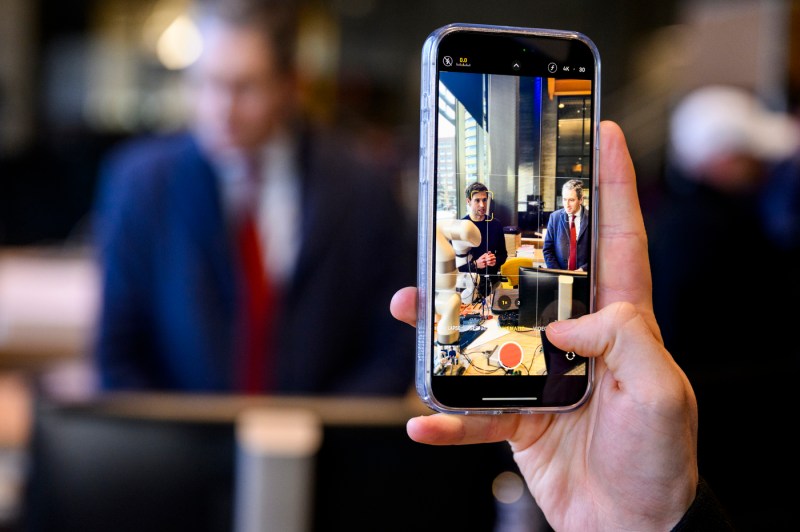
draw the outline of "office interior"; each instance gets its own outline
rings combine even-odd
[[[590,199],[592,102],[591,104],[591,81],[490,75],[485,76],[443,72],[440,77],[439,116],[440,132],[437,141],[437,219],[462,217],[466,211],[464,190],[475,181],[485,184],[491,192],[491,214],[501,220],[504,226],[516,227],[521,237],[533,238],[542,236],[550,213],[562,207],[561,191],[564,184],[571,179],[580,179],[584,187],[584,205],[588,208]],[[517,248],[508,250],[513,254]]]
[[[483,283],[476,271],[466,271],[458,258],[464,249],[454,249],[456,273],[439,276],[441,257],[450,257],[437,233],[435,253],[437,262],[435,324],[437,339],[433,361],[435,375],[554,375],[556,355],[544,352],[540,333],[551,321],[581,317],[589,308],[588,271],[566,271],[544,263],[543,244],[549,217],[562,205],[561,190],[570,179],[582,182],[582,208],[589,209],[591,195],[592,109],[591,80],[446,72],[440,72],[438,87],[437,181],[435,190],[437,231],[451,240],[451,247],[461,246],[459,232],[441,229],[439,224],[473,224],[463,219],[469,202],[462,192],[475,182],[487,186],[489,200],[486,219],[502,225],[507,259]],[[509,341],[520,348],[521,356],[506,364],[501,353]],[[447,308],[440,301],[449,292],[458,293],[461,303],[459,308]],[[483,242],[467,251],[474,260],[484,252],[498,253]],[[563,358],[568,373],[586,375],[585,366],[573,367]],[[459,314],[458,324],[449,316]]]
[[[127,522],[153,530],[232,530],[265,518],[245,495],[268,493],[260,482],[278,467],[298,485],[286,518],[306,529],[382,529],[549,530],[502,445],[473,448],[425,448],[407,441],[403,422],[423,411],[411,388],[407,397],[387,401],[332,398],[234,397],[188,397],[165,394],[98,397],[88,351],[98,308],[99,286],[88,224],[101,159],[116,144],[135,135],[173,131],[187,119],[180,77],[195,52],[188,0],[82,0],[74,2],[4,0],[0,5],[0,530],[18,530],[31,497],[54,510],[31,527],[38,530],[124,530]],[[451,21],[571,29],[587,34],[601,52],[601,117],[620,122],[630,146],[651,246],[657,245],[667,198],[683,185],[676,179],[668,145],[670,111],[681,97],[696,88],[717,83],[744,87],[774,110],[795,117],[800,96],[800,7],[795,0],[669,0],[652,4],[634,0],[500,1],[299,0],[304,12],[299,53],[305,108],[318,120],[345,128],[358,136],[360,149],[399,169],[396,189],[413,221],[416,215],[419,118],[419,59],[422,41],[434,29]],[[793,415],[782,387],[761,375],[750,381],[774,391],[721,411],[720,403],[743,390],[728,387],[731,372],[715,353],[711,363],[686,362],[700,401],[700,470],[744,528],[785,526],[790,505],[785,496],[762,489],[797,466],[783,432]],[[251,410],[310,415],[306,451],[277,465],[243,442]],[[538,225],[526,219],[534,207],[548,212],[559,206],[557,181],[584,172],[579,153],[565,152],[563,161],[554,165],[554,186],[509,199],[508,215],[534,239]],[[658,274],[676,265],[682,249],[680,240],[664,263],[653,259],[655,297],[677,289]],[[799,357],[793,344],[780,346],[780,369],[769,372],[769,379],[790,379]],[[734,266],[751,260],[759,241],[750,241],[711,259]],[[782,296],[793,303],[799,284],[794,277],[782,280]],[[714,308],[713,313],[731,330],[737,309]],[[38,465],[47,470],[50,482],[28,491]],[[711,301],[734,285],[699,285]],[[696,300],[690,300],[681,315],[705,316]],[[31,436],[39,422],[45,437],[34,450]],[[742,227],[755,224],[754,206],[743,215]],[[564,109],[586,105],[580,97],[569,96]],[[672,316],[656,314],[666,332]],[[762,317],[748,304],[748,321]],[[768,292],[750,285],[747,292]],[[463,216],[463,204],[451,206]]]

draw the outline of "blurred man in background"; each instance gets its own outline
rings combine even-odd
[[[793,329],[796,312],[788,311],[800,295],[800,284],[793,272],[794,263],[769,234],[760,204],[773,187],[773,175],[777,164],[797,151],[799,136],[796,124],[786,115],[768,110],[750,91],[732,86],[705,86],[683,96],[671,114],[669,183],[671,188],[649,232],[649,242],[654,280],[654,305],[666,346],[689,378],[697,394],[701,427],[698,442],[700,472],[713,486],[741,529],[775,528],[790,521],[790,497],[772,490],[745,490],[746,486],[766,486],[778,471],[794,471],[797,465],[796,454],[783,433],[787,406],[790,402],[799,360],[796,344],[785,331]],[[782,209],[774,202],[769,208],[775,215]],[[757,424],[741,431],[744,420]]]
[[[386,311],[391,294],[414,277],[414,239],[404,231],[403,210],[394,196],[390,176],[370,161],[358,160],[346,140],[312,127],[300,113],[294,53],[298,20],[293,1],[223,0],[199,4],[199,23],[204,53],[188,73],[193,114],[189,133],[133,141],[115,152],[105,164],[95,222],[103,270],[103,298],[96,353],[102,388],[257,393],[349,394],[403,394],[411,387],[413,368],[413,333],[400,326]]]

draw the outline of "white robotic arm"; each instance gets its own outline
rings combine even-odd
[[[462,297],[456,292],[456,287],[459,273],[458,268],[467,263],[467,253],[471,248],[478,247],[482,240],[481,234],[476,225],[469,220],[459,219],[438,220],[436,227],[436,249],[435,310],[440,316],[437,327],[437,339],[440,344],[452,344],[457,343],[460,335],[459,330],[459,311]]]

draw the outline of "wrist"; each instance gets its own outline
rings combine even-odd
[[[697,485],[695,497],[677,523],[671,528],[671,532],[679,532],[697,530],[736,530],[724,508],[711,489],[701,478]]]

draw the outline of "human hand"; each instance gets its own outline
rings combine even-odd
[[[438,445],[481,443],[508,440],[531,492],[550,523],[555,529],[668,529],[675,525],[694,499],[698,478],[696,459],[697,414],[695,397],[687,379],[664,348],[652,309],[651,286],[646,236],[636,193],[635,176],[623,135],[617,125],[606,121],[601,126],[599,244],[597,314],[550,325],[546,333],[557,347],[597,358],[595,390],[587,404],[572,413],[541,415],[463,416],[438,414],[410,419],[407,430],[413,440]],[[416,320],[416,289],[411,287],[399,290],[391,302],[394,317],[413,325]]]
[[[489,266],[493,266],[496,262],[496,258],[490,251],[481,255],[475,262],[477,267],[483,269]]]

